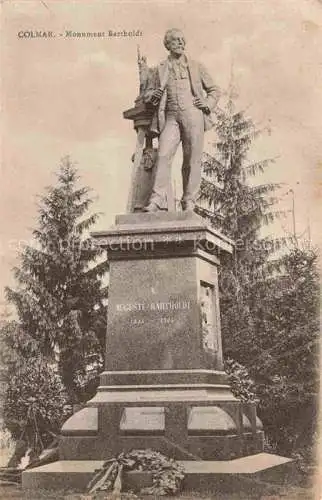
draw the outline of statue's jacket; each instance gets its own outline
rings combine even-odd
[[[167,59],[160,63],[157,67],[150,68],[143,95],[145,103],[151,103],[152,94],[154,90],[160,88],[164,91],[153,116],[150,129],[155,134],[160,134],[164,128],[166,117],[165,110],[166,112],[167,94],[166,89],[169,73],[169,60]],[[194,97],[198,97],[208,108],[211,111],[215,109],[220,95],[220,91],[203,65],[198,62],[186,57],[192,93]],[[204,112],[204,131],[209,130],[213,125],[211,114]]]

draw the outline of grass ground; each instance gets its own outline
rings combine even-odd
[[[322,500],[313,487],[302,487],[291,485],[281,487],[277,494],[271,495],[264,492],[255,496],[244,495],[243,492],[239,492],[226,494],[215,494],[207,493],[201,494],[196,492],[184,493],[176,497],[162,497],[165,499],[195,500],[199,499],[206,500],[278,500]],[[0,500],[7,500],[82,500],[86,498],[84,496],[65,491],[22,491],[21,488],[13,486],[0,486]],[[103,493],[102,500],[108,498]],[[143,498],[148,499],[148,497]]]
[[[317,476],[319,476],[316,469],[312,467],[305,481],[296,481],[283,486],[278,486],[274,485],[273,493],[269,483],[263,483],[263,490],[259,494],[258,490],[255,495],[246,494],[241,491],[233,493],[206,492],[208,493],[186,492],[176,497],[163,497],[164,499],[168,498],[184,500],[266,500],[322,500],[322,486],[319,494],[316,485],[315,489],[312,484],[317,484]],[[44,490],[22,491],[20,487],[12,486],[2,486],[0,483],[0,500],[83,500],[82,496],[65,491],[52,491]],[[0,446],[0,465],[5,467],[12,450],[5,446]],[[107,500],[108,497],[103,493],[99,500]],[[322,485],[322,469],[320,473]],[[313,480],[313,473],[315,474],[316,480]],[[143,499],[148,500],[148,496]]]

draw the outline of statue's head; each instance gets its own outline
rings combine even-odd
[[[184,36],[181,30],[174,28],[167,30],[164,37],[164,44],[167,50],[172,54],[177,56],[182,54],[184,52],[185,48],[185,44],[186,44]]]

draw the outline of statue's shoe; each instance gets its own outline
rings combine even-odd
[[[154,202],[150,202],[147,206],[143,208],[143,212],[156,212],[161,210],[158,205]]]

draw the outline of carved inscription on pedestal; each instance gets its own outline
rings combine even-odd
[[[165,325],[174,323],[174,322],[179,311],[186,311],[191,309],[191,300],[170,300],[166,302],[162,301],[144,302],[122,303],[117,303],[115,307],[117,313],[135,313],[132,317],[130,314],[128,320],[130,325],[135,326],[144,325],[148,317],[151,318],[150,312],[153,316],[153,320]]]

